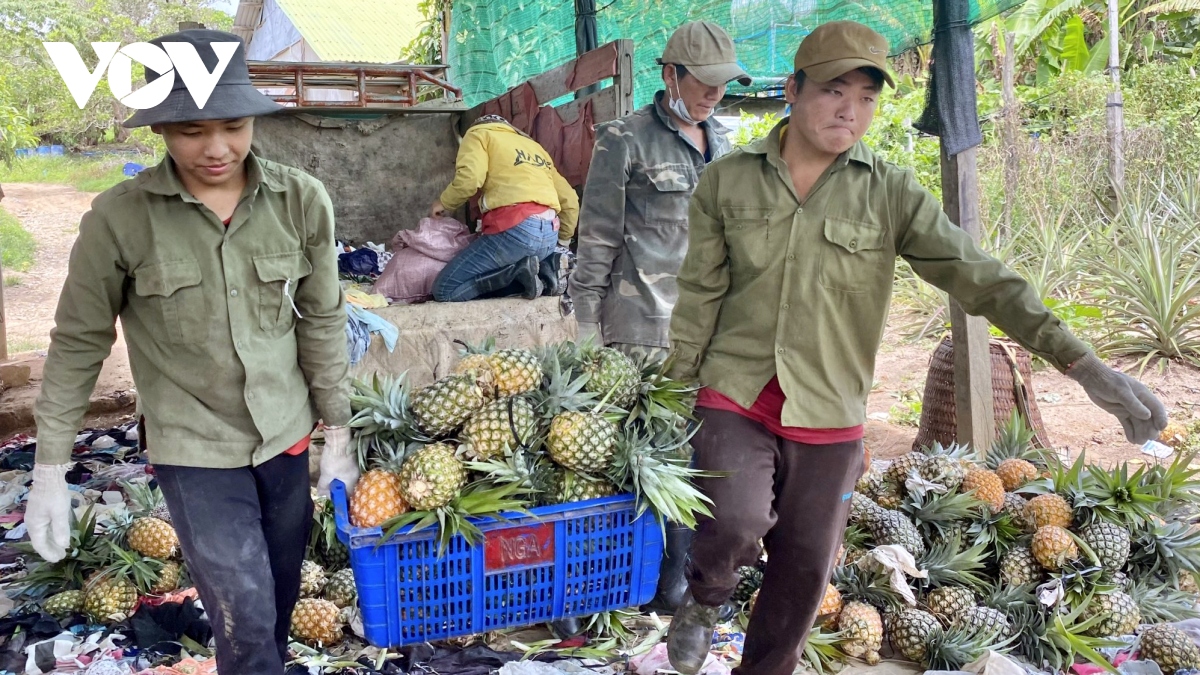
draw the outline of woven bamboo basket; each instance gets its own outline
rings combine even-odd
[[[1032,443],[1035,447],[1049,449],[1051,445],[1038,410],[1032,384],[1031,359],[1029,353],[1011,340],[1000,338],[992,338],[989,345],[995,426],[998,430],[1008,423],[1014,410],[1018,410],[1035,433]],[[956,441],[957,433],[954,372],[954,349],[951,336],[946,335],[931,356],[922,404],[922,411],[918,433],[913,445],[913,450],[932,445],[935,441],[947,446]]]

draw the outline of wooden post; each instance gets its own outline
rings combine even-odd
[[[1123,98],[1120,83],[1119,18],[1117,0],[1108,0],[1109,44],[1110,49],[1109,66],[1112,88],[1107,100],[1107,117],[1110,145],[1110,182],[1116,198],[1115,203],[1119,202],[1124,192],[1125,174],[1125,164],[1123,153],[1124,122],[1123,117]]]
[[[987,321],[981,317],[969,316],[956,301],[950,299],[950,312],[954,355],[957,437],[958,443],[969,443],[982,460],[994,440],[994,411],[991,378],[990,338]],[[941,159],[944,212],[978,243],[981,235],[976,147],[950,157],[942,150]]]
[[[1003,156],[1004,198],[1002,220],[1002,233],[1007,236],[1013,230],[1013,206],[1018,198],[1020,165],[1018,140],[1019,132],[1019,108],[1015,93],[1015,33],[1007,31],[1004,35],[1004,43],[1001,67],[1002,85],[1003,118],[1001,128]]]
[[[5,362],[8,358],[7,343],[7,324],[4,306],[4,291],[3,268],[2,263],[0,263],[0,362]],[[2,188],[0,188],[0,203],[4,198],[4,193]]]

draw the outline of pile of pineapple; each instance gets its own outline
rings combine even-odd
[[[439,523],[443,545],[459,533],[470,540],[474,530],[466,518],[533,506],[572,503],[629,492],[639,496],[643,508],[680,523],[694,524],[696,514],[706,512],[704,499],[689,481],[696,474],[687,466],[686,446],[695,425],[690,418],[689,403],[693,390],[664,376],[664,363],[638,362],[611,348],[565,342],[536,349],[497,349],[492,339],[481,345],[466,346],[452,373],[413,392],[402,376],[354,383],[352,428],[364,473],[352,496],[348,511],[353,525],[394,530],[406,525]]]
[[[815,627],[804,650],[807,663],[821,673],[849,655],[876,664],[886,643],[896,654],[934,670],[956,670],[993,648],[1042,670],[1067,671],[1073,663],[1087,661],[1111,668],[1100,650],[1134,644],[1142,658],[1156,662],[1166,675],[1200,667],[1200,652],[1188,635],[1169,623],[1199,616],[1195,575],[1200,568],[1200,471],[1192,467],[1195,452],[1180,452],[1171,464],[1105,469],[1088,463],[1082,454],[1073,464],[1031,446],[1032,433],[1016,415],[983,458],[964,446],[934,447],[900,456],[886,468],[874,464],[860,480],[850,506],[850,524]],[[878,546],[899,547],[911,555],[923,576],[904,575],[915,604],[910,604],[871,551]],[[746,567],[735,599],[751,606],[762,568]]]
[[[180,555],[179,540],[160,492],[143,482],[122,483],[128,497],[128,510],[100,529],[92,510],[72,523],[71,541],[64,559],[55,563],[32,563],[29,570],[18,582],[22,600],[29,604],[40,604],[43,611],[60,619],[82,615],[95,624],[119,623],[132,615],[142,597],[163,595],[175,591],[186,584],[186,574]],[[27,553],[36,555],[28,543],[20,546]]]

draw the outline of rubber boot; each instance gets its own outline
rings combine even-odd
[[[550,622],[548,625],[553,635],[560,640],[565,640],[579,635],[584,631],[579,617],[570,617]]]
[[[668,643],[668,658],[673,668],[683,675],[696,675],[703,666],[709,654],[712,645],[713,631],[717,623],[720,608],[701,605],[695,601],[690,592],[685,593],[684,600],[674,615],[669,628]]]
[[[544,287],[544,296],[561,296],[566,290],[567,267],[568,261],[567,256],[558,252],[554,252],[540,262],[538,275]]]
[[[652,600],[642,608],[643,612],[657,612],[670,615],[674,613],[682,602],[688,586],[685,574],[687,557],[689,552],[694,530],[676,523],[668,523],[666,527],[664,552],[656,594]]]
[[[520,296],[528,300],[532,300],[542,295],[543,287],[539,274],[540,261],[534,255],[525,258],[516,264],[517,275],[514,281],[524,289]]]

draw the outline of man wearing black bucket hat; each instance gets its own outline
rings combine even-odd
[[[259,158],[250,152],[254,118],[281,108],[252,87],[241,43],[201,109],[179,79],[162,104],[135,113],[124,126],[150,128],[163,136],[169,154],[164,161],[98,196],[83,217],[58,306],[36,412],[38,428],[37,461],[25,519],[33,546],[48,562],[62,559],[70,540],[70,499],[66,481],[75,435],[102,364],[115,339],[115,319],[120,316],[145,424],[144,439],[189,568],[214,628],[218,668],[223,675],[283,675],[290,615],[299,595],[300,570],[311,521],[307,445],[317,419],[325,424],[320,489],[338,478],[353,487],[359,472],[350,447],[344,300],[338,283],[332,205],[321,183],[301,171]],[[150,42],[191,44],[211,73],[218,63],[213,43],[241,41],[231,33],[189,29]],[[147,67],[147,83],[161,76]]]

